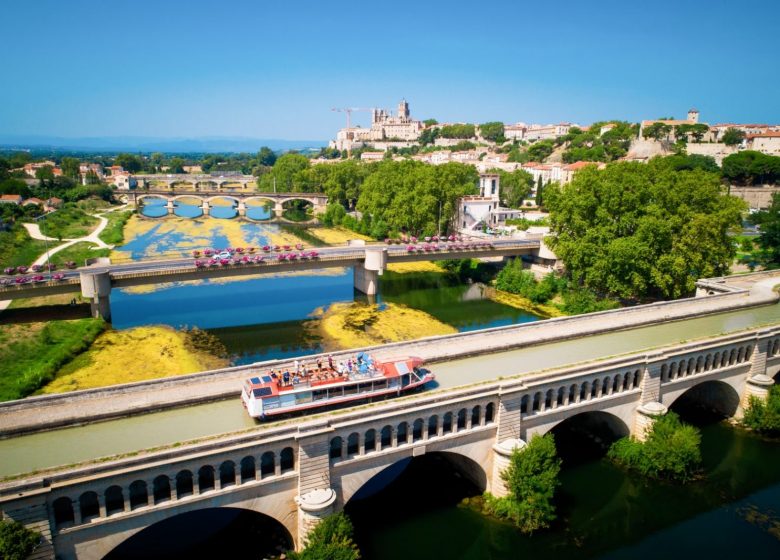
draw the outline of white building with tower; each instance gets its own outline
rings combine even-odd
[[[380,142],[416,142],[425,126],[421,121],[412,119],[410,115],[409,103],[403,98],[398,105],[395,116],[389,110],[375,108],[371,109],[371,124],[369,128],[364,128],[357,126],[349,126],[338,131],[336,139],[330,142],[330,147],[341,151],[354,149]]]
[[[466,233],[480,231],[486,228],[493,228],[504,225],[507,219],[519,217],[523,214],[521,210],[505,208],[500,206],[500,175],[492,173],[482,173],[479,177],[479,195],[461,197],[458,202],[458,208],[455,219],[456,221],[455,228]]]

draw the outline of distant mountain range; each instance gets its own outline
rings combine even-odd
[[[319,148],[327,145],[327,141],[313,140],[292,140],[237,137],[166,138],[122,136],[110,137],[78,137],[74,138],[50,136],[0,134],[0,148],[23,149],[47,149],[109,151],[187,153],[198,152],[213,153],[236,152],[256,152],[265,145],[274,150],[283,151],[294,149]]]

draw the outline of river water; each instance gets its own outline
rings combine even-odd
[[[705,479],[685,486],[650,481],[625,472],[602,458],[563,468],[557,499],[559,518],[551,530],[526,537],[507,524],[486,517],[457,503],[463,498],[477,495],[481,492],[440,457],[433,455],[421,460],[415,458],[397,479],[372,497],[352,502],[346,507],[356,527],[358,542],[365,560],[449,558],[454,559],[581,558],[627,559],[728,558],[777,559],[780,553],[780,442],[764,440],[719,422],[702,427],[702,449]]]

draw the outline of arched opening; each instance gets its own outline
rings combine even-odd
[[[293,471],[295,467],[294,460],[294,450],[290,447],[286,447],[281,451],[280,456],[280,467],[282,473]]]
[[[141,480],[136,480],[129,486],[129,492],[130,506],[131,510],[148,505],[148,495],[146,482]]]
[[[274,207],[274,203],[272,200],[257,198],[250,198],[245,200],[246,214],[247,218],[258,221],[270,220],[275,217]]]
[[[261,459],[261,478],[275,475],[275,456],[273,452],[268,451],[262,454]]]
[[[215,474],[214,469],[211,465],[207,465],[200,468],[198,472],[198,481],[199,491],[201,494],[208,491],[213,490],[215,486]]]
[[[115,485],[109,487],[105,492],[106,514],[109,516],[113,514],[123,512],[124,510],[124,500],[121,487]]]
[[[139,213],[144,216],[151,218],[160,218],[168,215],[167,204],[167,199],[160,196],[146,196],[136,202],[139,209]]]
[[[438,433],[438,415],[432,415],[428,420],[428,437],[435,437]]]
[[[373,429],[369,429],[365,434],[364,449],[365,453],[373,452],[376,448],[376,431]]]
[[[158,560],[174,558],[261,558],[278,557],[285,551],[293,548],[293,541],[290,534],[281,523],[269,516],[254,511],[234,508],[209,508],[182,513],[168,518],[149,526],[123,542],[105,556],[106,560]]]
[[[452,432],[452,424],[453,416],[451,412],[447,412],[444,416],[442,426],[443,424],[443,434],[447,434]]]
[[[171,485],[169,477],[161,474],[153,480],[153,494],[154,504],[157,504],[171,500]]]
[[[238,214],[238,202],[236,199],[229,197],[214,197],[208,200],[210,217],[224,219],[230,219],[235,218]]]
[[[399,445],[408,443],[408,437],[409,430],[407,422],[402,422],[398,425],[397,432],[397,440]]]
[[[225,487],[235,485],[236,480],[235,475],[235,463],[232,461],[226,461],[221,464],[220,469],[220,482],[221,487]]]
[[[387,425],[382,428],[380,435],[380,449],[384,449],[390,447],[392,444],[392,430],[391,426]]]
[[[79,499],[79,507],[81,515],[81,522],[86,522],[99,517],[100,513],[99,502],[97,493],[93,491],[89,491],[82,494]]]
[[[726,383],[716,380],[709,380],[691,387],[681,395],[670,405],[670,409],[679,414],[681,418],[687,422],[699,425],[707,424],[727,418],[733,417],[736,413],[740,403],[740,397],[736,390]]]
[[[242,459],[240,465],[240,472],[241,482],[243,483],[248,481],[255,480],[256,476],[256,465],[255,460],[253,456],[247,456]]]
[[[347,455],[351,456],[355,455],[359,453],[359,434],[353,432],[348,436],[347,449]]]
[[[493,422],[495,417],[495,405],[492,401],[486,405],[485,416],[485,424],[489,424]]]
[[[67,497],[59,497],[52,503],[55,525],[59,528],[67,527],[73,525],[75,521],[73,506],[71,499]]]
[[[192,495],[194,492],[193,475],[189,470],[179,471],[176,477],[176,484],[177,496],[180,498]]]
[[[203,201],[201,198],[193,196],[184,196],[178,197],[174,200],[174,215],[179,217],[190,218],[195,218],[200,217],[203,213],[202,206],[203,208]]]
[[[416,515],[447,508],[453,508],[465,498],[478,496],[485,490],[487,478],[482,466],[470,458],[450,452],[432,452],[412,458],[405,458],[388,467],[367,481],[346,503],[345,510],[355,525],[357,541],[361,541],[361,535],[376,531],[376,526],[397,526],[398,520],[408,518],[412,506]],[[404,538],[417,538],[408,533]]]
[[[457,420],[457,432],[466,428],[467,414],[467,410],[464,408],[458,411]]]
[[[556,425],[551,431],[555,437],[556,447],[565,467],[576,466],[604,456],[612,443],[618,439],[629,435],[630,430],[623,420],[609,413],[598,411],[590,411],[577,414]]]
[[[340,436],[336,436],[330,440],[329,457],[332,459],[337,459],[342,457],[342,451],[343,441]]]
[[[282,206],[283,210],[282,217],[287,220],[297,222],[305,222],[313,219],[313,206],[311,202],[299,199],[283,201]]]
[[[413,425],[412,436],[412,442],[416,442],[421,440],[423,436],[423,420],[419,418],[414,421]]]

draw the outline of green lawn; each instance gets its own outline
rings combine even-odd
[[[105,329],[106,325],[101,319],[80,319],[79,320],[53,321],[46,323],[34,323],[7,325],[0,326],[0,401],[4,401],[21,398],[31,394],[54,377],[59,368],[88,348],[99,334]]]
[[[108,220],[108,224],[104,230],[99,234],[99,238],[104,242],[111,245],[121,245],[124,241],[124,235],[123,231],[125,225],[134,212],[131,211],[125,211],[121,212],[113,212],[105,214],[104,217]]]
[[[25,228],[20,224],[16,224],[8,231],[0,232],[0,265],[4,268],[31,264],[34,260],[45,252],[46,245],[44,241],[34,240],[30,237]]]
[[[88,242],[79,242],[55,254],[51,258],[51,262],[61,265],[68,261],[73,261],[79,266],[83,266],[85,259],[99,257],[108,257],[111,249],[92,249],[95,245]]]
[[[59,239],[71,239],[85,236],[95,229],[99,222],[97,218],[89,215],[81,209],[74,205],[66,205],[61,209],[56,211],[37,221],[42,233],[47,236]]]

